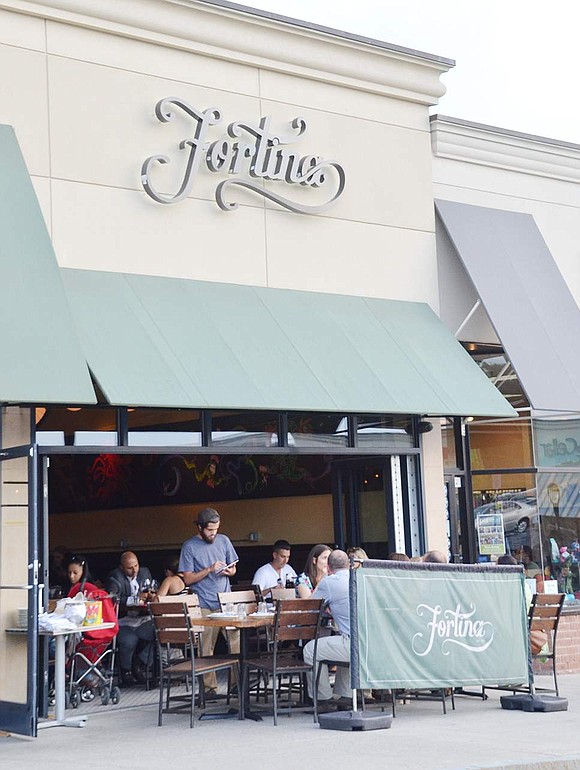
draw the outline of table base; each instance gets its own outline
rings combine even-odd
[[[80,728],[84,727],[88,719],[88,715],[78,715],[80,716],[70,717],[62,719],[58,719],[39,721],[37,725],[37,730],[55,727],[75,727]]]

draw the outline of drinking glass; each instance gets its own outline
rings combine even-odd
[[[247,608],[246,604],[240,602],[237,606],[237,615],[239,619],[245,619],[247,615]]]
[[[225,606],[225,613],[228,615],[234,615],[235,613],[235,607],[234,603],[230,602],[227,602]]]
[[[265,601],[261,601],[258,605],[258,613],[261,614],[267,614],[268,609],[267,608],[267,604]]]

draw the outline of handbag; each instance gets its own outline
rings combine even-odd
[[[531,630],[530,633],[530,643],[532,654],[535,655],[539,654],[542,650],[544,646],[548,643],[548,637],[545,631],[539,630]]]

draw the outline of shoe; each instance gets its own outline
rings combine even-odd
[[[141,684],[146,684],[147,680],[147,673],[145,665],[139,661],[134,661],[132,669],[132,675],[136,683]]]
[[[328,700],[320,701],[319,700],[317,710],[318,714],[323,714],[336,712],[337,708],[336,701],[332,699]]]
[[[341,711],[352,711],[352,698],[340,697],[333,702],[336,704],[336,710]]]
[[[127,670],[122,670],[121,672],[120,679],[119,683],[121,687],[130,687],[135,685],[135,680],[131,671]]]

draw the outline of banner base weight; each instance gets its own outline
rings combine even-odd
[[[568,711],[568,699],[558,696],[544,695],[516,694],[518,695],[502,696],[500,699],[502,708],[508,710],[522,710],[528,712],[543,712]]]
[[[348,731],[361,731],[383,729],[391,728],[392,716],[382,713],[375,713],[367,711],[346,711],[327,714],[320,714],[319,721],[320,728],[325,729]]]

